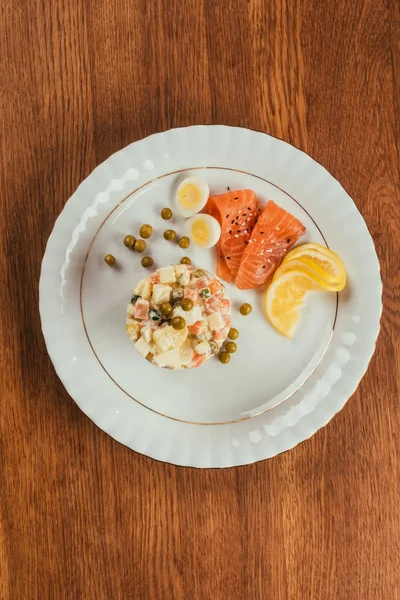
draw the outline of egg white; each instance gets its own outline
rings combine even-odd
[[[208,184],[204,181],[197,177],[192,176],[184,179],[179,185],[176,191],[175,199],[175,203],[178,210],[181,215],[186,218],[190,217],[196,214],[202,210],[206,204],[208,200],[209,196],[209,189]],[[182,191],[185,186],[193,186],[197,189],[199,194],[199,198],[198,202],[190,208],[182,206],[182,204],[179,198]]]
[[[218,242],[221,234],[221,228],[219,222],[215,218],[210,215],[202,214],[192,216],[186,221],[185,228],[186,235],[193,241],[193,243],[205,249],[212,247]],[[208,237],[207,241],[202,241],[197,238],[196,233],[196,226],[201,220]]]

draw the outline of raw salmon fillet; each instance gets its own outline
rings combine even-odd
[[[223,254],[220,246],[220,242],[217,243],[216,250],[217,254],[216,273],[219,278],[225,281],[230,283],[234,281],[234,277],[231,272],[227,265],[227,263]]]
[[[258,220],[251,237],[242,256],[240,266],[236,278],[236,286],[240,289],[252,289],[263,285],[278,267],[287,252],[300,237],[305,233],[306,229],[299,220],[270,200],[266,205]]]
[[[216,270],[218,277],[229,282],[233,281],[239,269],[242,255],[251,236],[257,219],[257,201],[255,193],[251,190],[243,190],[231,191],[218,195],[210,196],[204,211],[217,219],[221,226],[221,236],[217,246],[217,266]]]

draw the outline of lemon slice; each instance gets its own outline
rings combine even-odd
[[[323,289],[311,276],[302,270],[298,269],[295,269],[286,271],[274,278],[265,294],[264,309],[268,319],[276,330],[283,335],[289,338],[293,337],[296,326],[300,316],[300,309],[303,304],[304,298],[309,291],[317,291]]]
[[[287,264],[293,260],[300,260],[307,265],[308,269],[312,268],[311,262],[315,265],[315,277],[321,277],[321,271],[325,274],[322,279],[326,282],[324,288],[333,291],[340,291],[346,286],[346,270],[342,260],[338,255],[331,250],[318,244],[312,243],[308,243],[297,247],[288,253],[282,263],[282,266]]]
[[[342,289],[342,282],[332,278],[330,275],[315,262],[305,257],[298,258],[294,258],[282,263],[275,273],[274,278],[275,279],[281,276],[282,274],[291,270],[298,270],[308,275],[322,288],[327,291],[339,291]]]

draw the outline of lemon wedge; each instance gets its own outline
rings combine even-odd
[[[309,273],[313,270],[316,280],[320,282],[325,290],[340,292],[346,286],[346,270],[342,260],[335,252],[323,246],[313,243],[308,243],[297,247],[288,253],[282,263],[281,268],[285,266],[289,269],[295,265],[289,266],[292,261],[296,261],[296,268],[303,268],[299,265],[304,265],[304,269]]]
[[[276,272],[266,293],[264,305],[266,316],[277,331],[289,338],[293,336],[300,314],[299,310],[303,304],[306,294],[310,291],[328,291],[339,292],[346,286],[346,272],[343,262],[337,254],[325,247],[314,243],[309,243],[300,246],[289,252]]]
[[[286,271],[280,271],[281,267],[277,271],[272,281],[265,294],[264,309],[267,317],[275,329],[280,333],[288,338],[292,338],[298,321],[300,317],[300,309],[304,302],[304,298],[309,291],[325,290],[311,275],[300,269],[290,269]]]
[[[294,258],[285,262],[283,262],[276,272],[274,278],[280,277],[283,273],[293,270],[299,270],[307,274],[322,288],[327,291],[340,291],[343,287],[343,280],[338,280],[330,275],[315,262],[305,257],[298,258]]]

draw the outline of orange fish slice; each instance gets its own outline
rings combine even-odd
[[[210,196],[204,211],[217,219],[221,226],[221,236],[217,246],[217,275],[222,279],[226,281],[232,281],[238,272],[242,256],[254,228],[257,217],[257,201],[255,193],[251,190],[236,190],[217,195]]]
[[[288,251],[299,238],[305,233],[306,229],[299,220],[270,200],[266,205],[260,216],[244,252],[236,279],[236,284],[239,289],[253,289],[264,284],[275,271]]]

